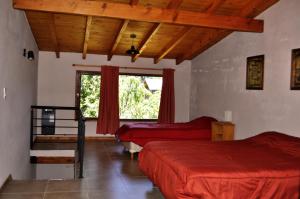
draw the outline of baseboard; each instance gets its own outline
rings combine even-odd
[[[0,191],[1,193],[6,184],[8,184],[12,179],[11,173],[6,179],[2,185],[0,187]]]

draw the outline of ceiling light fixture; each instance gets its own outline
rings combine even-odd
[[[131,34],[130,37],[132,40],[132,44],[130,48],[130,49],[127,50],[126,53],[127,54],[131,56],[133,56],[139,54],[140,54],[139,50],[135,48],[134,44],[134,40],[136,37],[136,35],[135,34]]]

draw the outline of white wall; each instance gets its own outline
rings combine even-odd
[[[176,67],[174,60],[163,60],[158,64],[153,64],[153,59],[145,58],[139,58],[135,63],[131,63],[129,56],[114,56],[110,62],[107,61],[107,57],[102,55],[88,55],[86,60],[82,60],[82,54],[78,53],[61,53],[61,56],[58,60],[53,52],[39,52],[38,93],[38,105],[75,106],[75,78],[76,70],[100,70],[100,68],[74,67],[71,64],[84,64],[107,65],[120,66],[141,67],[174,68],[176,69],[175,76],[175,93],[176,113],[175,120],[179,122],[188,121],[189,117],[190,75],[191,63],[190,61],[186,61]],[[96,122],[91,121],[87,121],[86,130],[88,135],[95,135],[96,127]],[[139,72],[147,73],[147,71],[136,71]]]
[[[229,36],[193,60],[192,64],[190,116],[193,118],[199,115],[209,115],[214,116],[221,120],[224,119],[224,110],[233,110],[233,121],[236,125],[236,138],[245,138],[263,131],[274,130],[282,132],[300,137],[299,113],[300,111],[300,91],[290,91],[291,50],[295,48],[300,48],[300,19],[299,15],[300,5],[300,0],[281,0],[258,17],[265,20],[265,30],[263,34],[251,33],[235,33]],[[264,90],[260,91],[246,90],[246,58],[250,56],[260,55],[265,54],[265,73]]]
[[[11,0],[1,0],[0,3],[0,138],[0,187],[9,174],[12,174],[13,178],[19,179],[30,178],[34,168],[29,164],[29,147],[30,113],[30,105],[35,104],[36,100],[37,66],[38,50],[25,16],[23,12],[19,11],[13,10]],[[34,51],[36,57],[35,61],[29,61],[23,57],[23,47]],[[7,95],[6,100],[2,99],[4,86],[7,90]]]

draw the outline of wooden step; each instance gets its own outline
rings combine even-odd
[[[31,163],[36,164],[74,164],[76,161],[76,151],[74,150],[31,150],[30,153],[30,159]]]
[[[76,160],[76,158],[74,157],[41,157],[31,156],[30,158],[30,162],[33,164],[74,164]]]
[[[77,135],[38,135],[37,137],[36,135],[35,142],[41,143],[46,142],[48,143],[51,142],[68,143],[73,142],[77,142]]]

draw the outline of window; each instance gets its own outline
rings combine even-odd
[[[160,102],[162,83],[162,76],[158,75],[134,74],[119,74],[119,104],[120,120],[156,120],[158,116]],[[77,71],[76,78],[76,106],[80,106],[84,116],[90,119],[96,119],[98,116],[100,89],[101,75],[99,72],[81,71]]]
[[[76,106],[79,106],[82,111],[84,117],[89,118],[97,118],[98,116],[99,103],[100,93],[100,87],[101,77],[99,73],[93,72],[81,71],[77,71],[76,78]]]

